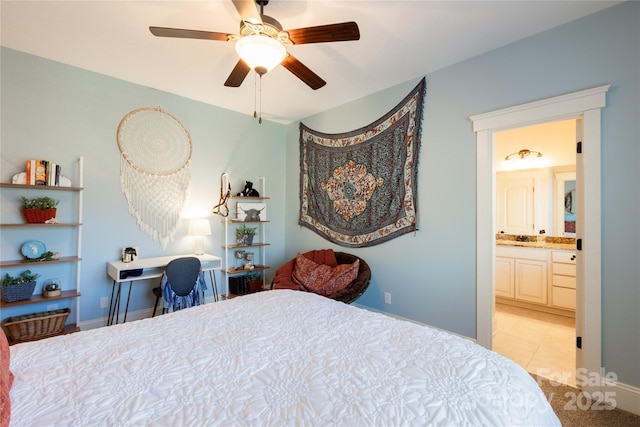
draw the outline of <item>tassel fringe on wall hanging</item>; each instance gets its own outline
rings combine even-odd
[[[120,122],[117,133],[117,141],[121,156],[120,182],[129,207],[129,212],[135,219],[139,227],[155,241],[159,241],[164,249],[172,238],[177,226],[183,208],[189,193],[190,179],[189,164],[192,152],[192,145],[189,133],[178,119],[162,109],[145,107],[130,112]]]

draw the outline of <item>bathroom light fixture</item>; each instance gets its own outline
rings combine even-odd
[[[204,219],[192,219],[189,223],[187,234],[191,236],[195,236],[194,247],[194,254],[200,255],[204,254],[204,236],[208,236],[212,234],[210,224],[208,220]]]
[[[518,152],[507,155],[502,163],[500,170],[532,169],[537,168],[543,168],[548,166],[548,159],[543,157],[542,153],[540,152],[527,149],[523,149]]]
[[[505,157],[505,161],[513,160],[510,158],[513,156],[517,156],[520,158],[519,159],[523,160],[527,158],[531,155],[535,153],[537,158],[538,158],[542,157],[542,153],[537,151],[533,151],[528,149],[523,149],[519,151],[520,152],[510,154]]]

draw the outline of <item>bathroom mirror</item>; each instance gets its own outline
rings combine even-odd
[[[575,188],[572,189],[565,193],[565,200],[564,204],[565,208],[565,212],[569,213],[570,214],[575,214],[576,212],[575,197],[576,192]],[[575,181],[566,181],[565,184],[573,183],[573,187],[575,187]]]
[[[556,182],[556,200],[554,208],[555,224],[554,229],[559,231],[556,234],[560,236],[575,237],[576,233],[576,176],[575,172],[569,172],[567,173],[556,173],[554,177]]]

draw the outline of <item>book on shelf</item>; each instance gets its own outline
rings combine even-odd
[[[46,175],[47,185],[54,186],[59,185],[59,166],[55,163],[50,161],[46,161]]]
[[[35,185],[46,185],[46,165],[44,160],[36,160],[35,167],[36,167],[35,172]]]
[[[26,160],[26,184],[31,185],[60,186],[61,166],[51,161],[36,159]]]
[[[29,185],[35,185],[35,160],[27,160],[26,163],[26,184]]]

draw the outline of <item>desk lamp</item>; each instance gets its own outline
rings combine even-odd
[[[200,255],[204,254],[204,236],[208,236],[212,234],[209,221],[205,219],[192,219],[189,224],[187,234],[191,236],[195,236],[194,247],[194,255]]]

